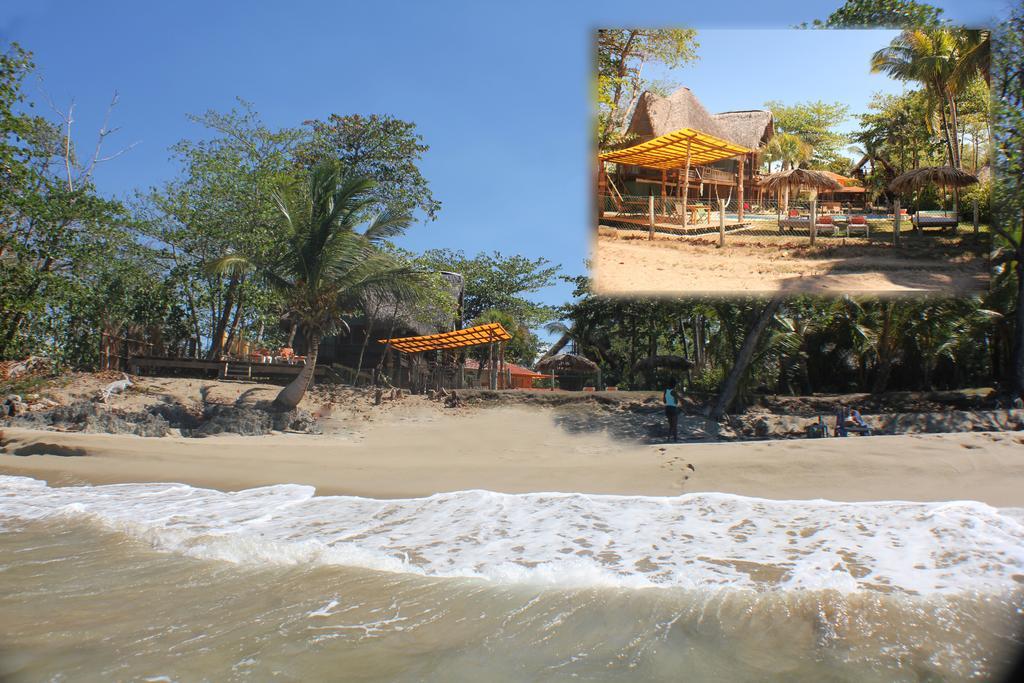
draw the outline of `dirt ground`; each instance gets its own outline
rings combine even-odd
[[[645,235],[602,228],[593,245],[592,276],[595,293],[608,295],[728,295],[784,292],[831,295],[853,294],[876,295],[899,295],[933,293],[965,294],[985,290],[989,280],[987,260],[968,250],[958,249],[936,236],[924,237],[934,241],[896,252],[888,244],[851,240],[842,242],[828,241],[811,248],[805,239],[764,238],[729,235],[725,248],[718,248],[717,237],[684,239],[660,235],[650,242]]]

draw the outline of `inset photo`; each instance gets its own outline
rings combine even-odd
[[[986,290],[989,282],[990,154],[989,88],[982,69],[951,57],[969,53],[969,46],[950,43],[950,34],[885,30],[696,30],[681,29],[604,29],[596,31],[598,102],[595,192],[596,228],[591,262],[594,292],[604,295],[737,295],[785,293],[827,295],[964,295]],[[972,31],[963,31],[956,40],[971,41]]]

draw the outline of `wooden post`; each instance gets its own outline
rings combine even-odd
[[[499,366],[500,388],[503,389],[507,388],[505,381],[505,364],[504,360],[505,342],[501,341],[499,344],[499,356],[498,360]]]
[[[667,169],[661,169],[661,198],[663,206],[666,198],[666,189],[667,173]]]
[[[742,223],[744,216],[744,170],[745,154],[738,157],[738,172],[737,176],[738,180],[737,196],[738,206],[738,222]]]
[[[719,242],[718,247],[720,248],[724,247],[725,241],[725,211],[726,205],[723,200],[718,200],[719,216]]]
[[[653,240],[655,233],[655,202],[653,194],[649,196],[649,240]]]
[[[605,213],[605,199],[608,191],[607,174],[604,162],[598,159],[598,219],[603,218]]]
[[[973,201],[973,227],[974,237],[977,241],[979,234],[979,207],[977,197]]]
[[[689,179],[689,175],[691,160],[691,151],[692,139],[688,141],[686,154],[683,180],[682,207],[683,216],[682,217],[682,227],[686,229],[688,221],[688,201]]]
[[[811,198],[810,207],[810,245],[815,246],[816,236],[817,203],[816,196]]]
[[[893,246],[898,247],[900,243],[901,221],[901,210],[899,197],[894,198],[894,223]]]
[[[488,383],[489,389],[493,390],[496,389],[496,378],[494,366],[494,344],[492,340],[487,347],[489,347],[488,368]]]

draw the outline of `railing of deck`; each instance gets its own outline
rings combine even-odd
[[[746,237],[760,237],[776,239],[807,238],[813,244],[818,237],[862,238],[871,242],[899,242],[894,214],[882,211],[869,212],[848,203],[818,199],[813,204],[815,223],[813,231],[809,220],[813,203],[806,197],[794,197],[781,207],[774,195],[745,200],[741,219],[735,195],[720,196],[720,200],[729,200],[724,211],[720,211],[720,202],[714,198],[698,197],[687,199],[685,213],[682,198],[673,197],[622,195],[605,195],[598,197],[599,223],[619,230],[646,232],[651,239],[657,234],[691,237],[719,233],[723,244],[725,234],[741,233]],[[944,228],[940,235],[947,237],[977,234],[971,216],[962,216],[958,225],[937,226],[923,221],[923,230],[933,234]],[[913,213],[903,209],[899,227],[899,234],[923,234],[916,227]]]

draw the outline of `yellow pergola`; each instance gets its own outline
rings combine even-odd
[[[489,323],[453,331],[429,335],[383,339],[377,341],[406,354],[413,354],[430,351],[442,351],[488,344],[489,350],[488,366],[490,375],[489,385],[492,390],[497,388],[494,359],[494,343],[499,344],[498,359],[498,371],[503,377],[505,373],[504,348],[506,342],[512,339],[512,335],[499,323]]]
[[[437,334],[409,337],[383,339],[377,340],[383,344],[388,344],[393,348],[404,353],[415,353],[427,351],[453,349],[507,341],[513,338],[500,323],[489,323],[468,328]]]
[[[738,217],[741,222],[743,218],[743,156],[753,150],[692,128],[682,128],[630,147],[606,152],[599,154],[599,194],[603,195],[606,182],[604,162],[660,169],[662,178],[661,186],[662,199],[665,195],[666,177],[668,169],[681,169],[680,181],[683,203],[686,207],[689,187],[689,177],[691,165],[704,165],[731,158],[739,158],[739,167],[737,176],[738,194]],[[683,226],[686,227],[686,210],[683,214]],[[603,204],[598,215],[604,216]]]
[[[683,128],[634,146],[600,154],[599,158],[603,161],[665,170],[684,166],[688,162],[693,165],[704,165],[745,154],[752,150],[728,141],[690,128]]]

